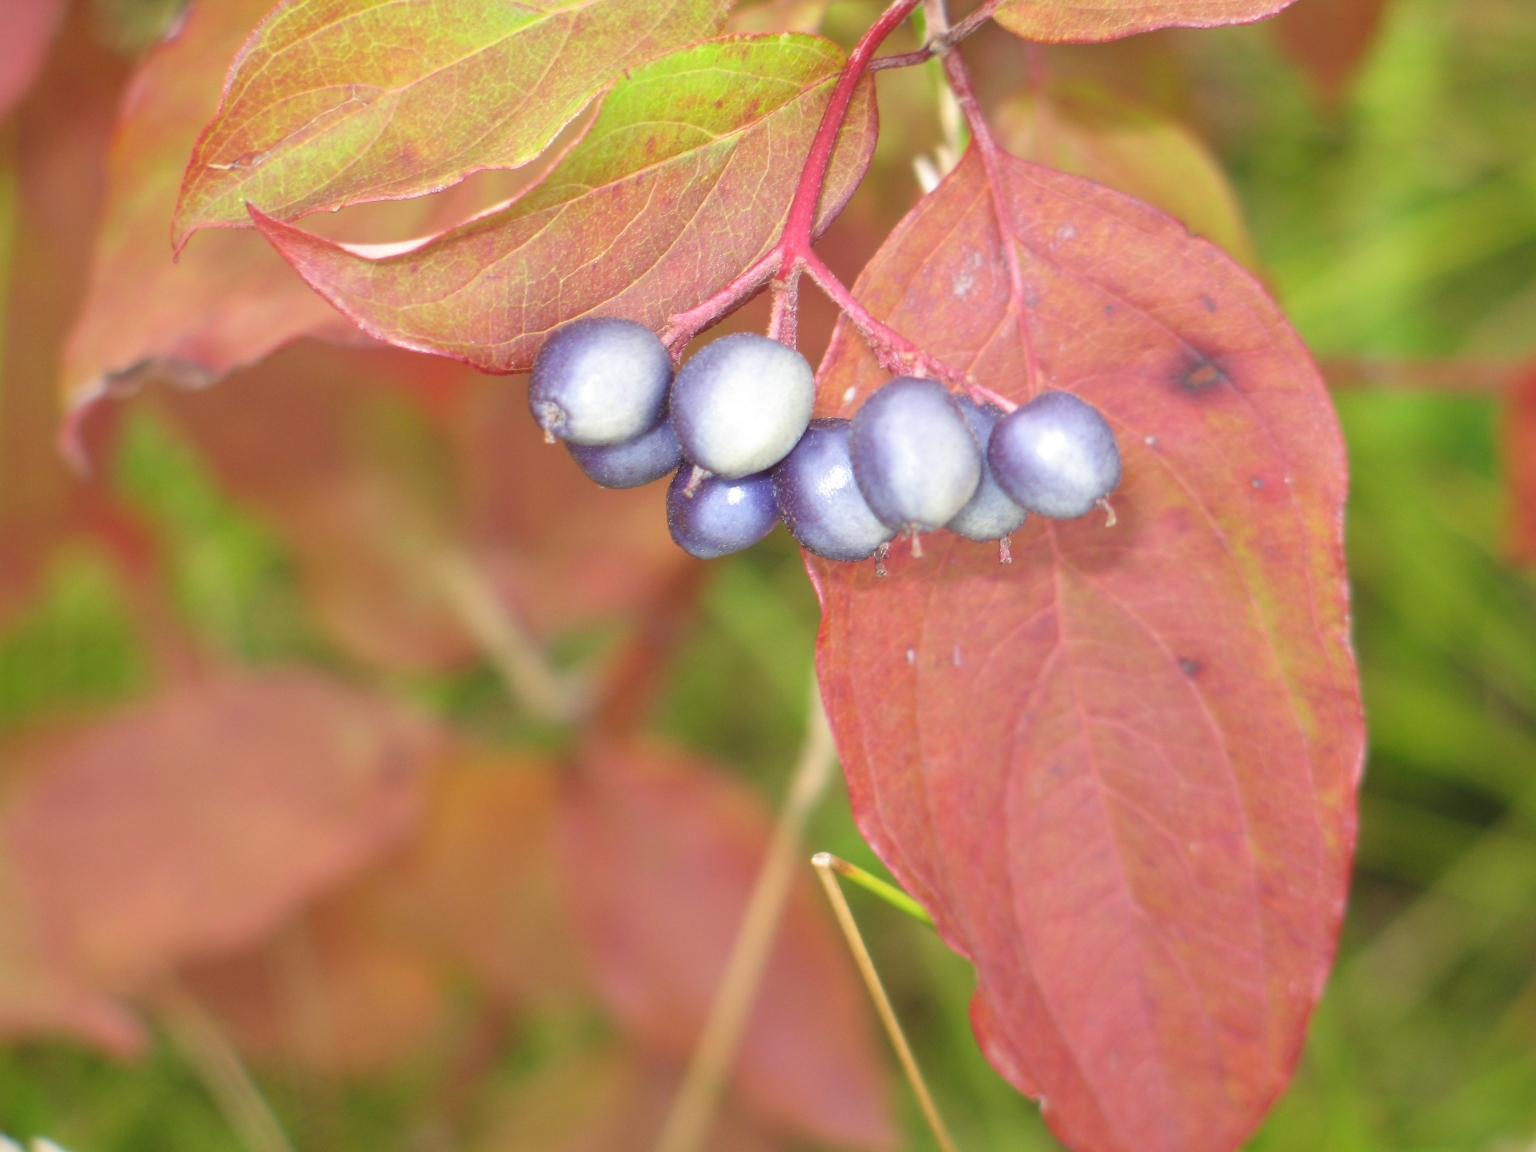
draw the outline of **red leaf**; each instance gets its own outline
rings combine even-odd
[[[493,373],[526,372],[547,333],[572,319],[593,313],[629,317],[659,330],[670,315],[697,304],[767,253],[778,238],[794,192],[799,169],[785,157],[805,157],[845,58],[835,45],[816,37],[788,35],[714,40],[664,57],[614,86],[589,132],[541,182],[511,204],[415,246],[390,246],[387,252],[339,246],[250,209],[258,226],[308,282],[369,334],[399,346],[451,356]],[[857,92],[828,174],[819,223],[825,227],[847,201],[869,163],[878,130],[872,85],[866,82]]]
[[[585,0],[581,3],[487,0],[282,0],[254,31],[231,66],[217,114],[196,142],[176,211],[176,246],[198,227],[248,227],[247,202],[285,219],[365,201],[410,197],[444,188],[481,169],[514,168],[532,161],[591,100],[619,78],[678,47],[715,34],[729,7],[728,0]]]
[[[1536,563],[1536,365],[1527,368],[1512,384],[1503,424],[1504,456],[1511,514],[1509,551],[1517,562],[1528,564]]]
[[[767,815],[751,791],[708,766],[659,749],[633,747],[601,751],[587,759],[564,799],[564,842],[574,917],[588,947],[597,984],[623,1026],[647,1051],[682,1061],[692,1051],[725,964],[769,837]],[[738,1099],[765,1118],[811,1138],[843,1147],[888,1148],[894,1137],[862,993],[843,947],[806,879],[794,892],[735,1068]]]
[[[452,762],[438,779],[420,834],[408,852],[368,881],[366,896],[376,921],[390,925],[403,938],[416,941],[470,974],[501,1004],[516,1005],[553,998],[571,999],[581,987],[576,944],[562,902],[555,838],[557,775],[551,763],[531,758],[477,756]]]
[[[5,119],[31,86],[42,66],[49,46],[58,28],[65,10],[65,0],[8,0],[4,12],[0,14],[0,121]]]
[[[1336,101],[1342,94],[1374,41],[1385,10],[1386,0],[1299,0],[1275,21],[1273,29],[1283,48],[1309,75],[1319,94],[1326,101]]]
[[[438,590],[432,565],[449,535],[444,496],[452,491],[450,446],[418,400],[423,391],[437,390],[448,407],[470,380],[458,366],[392,350],[349,350],[305,341],[207,391],[157,390],[145,398],[167,410],[201,450],[225,492],[270,522],[293,549],[308,601],[333,640],[360,660],[392,669],[438,671],[472,662],[477,651]]]
[[[419,1054],[446,1021],[447,991],[468,974],[500,1009],[553,999],[570,1003],[581,993],[576,947],[560,902],[554,842],[556,774],[546,760],[483,755],[450,758],[434,775],[424,818],[408,849],[337,894],[326,896],[249,951],[185,971],[187,983],[222,1019],[237,1044],[253,1059],[282,1061],[325,1075],[379,1071]]]
[[[1029,327],[1048,384],[1092,400],[1115,428],[1125,461],[1117,524],[1031,520],[1014,539],[1012,566],[999,565],[996,547],[936,535],[921,560],[893,552],[889,579],[876,579],[871,565],[811,563],[825,610],[817,663],[861,829],[902,881],[934,914],[947,941],[979,968],[973,1020],[988,1057],[1020,1090],[1039,1097],[1048,1122],[1078,1152],[1227,1152],[1243,1140],[1287,1081],[1331,960],[1345,896],[1363,739],[1341,541],[1346,459],[1328,395],[1306,351],[1259,285],[1217,249],[1151,208],[1081,179],[1006,158],[1002,173],[1020,249]],[[975,153],[895,231],[857,288],[876,316],[1000,394],[1025,400],[1024,359],[991,197]],[[821,371],[821,412],[849,414],[885,377],[848,326],[841,326]]]
[[[332,638],[360,660],[390,668],[437,671],[470,664],[479,653],[441,593],[434,566],[444,545],[470,548],[514,616],[543,638],[631,613],[690,558],[674,546],[666,528],[664,484],[615,492],[593,486],[564,450],[545,445],[527,409],[525,382],[488,378],[441,359],[391,349],[353,350],[303,342],[207,391],[152,390],[143,399],[163,407],[199,447],[226,492],[273,524],[294,550],[309,602]]]
[[[1253,22],[1275,14],[1294,0],[1002,0],[994,15],[997,22],[1025,39],[1047,42],[1100,42],[1167,27],[1210,27]]]
[[[269,0],[198,0],[175,35],[149,52],[131,81],[110,150],[110,182],[104,218],[96,238],[89,291],[66,346],[63,385],[66,406],[76,410],[113,388],[116,392],[151,375],[200,386],[253,363],[307,333],[354,344],[368,340],[302,281],[265,240],[247,230],[213,232],[200,237],[174,260],[167,233],[185,162],[199,131],[216,108],[229,59],[271,5]],[[536,172],[533,166],[521,174],[481,177],[442,195],[376,205],[328,221],[327,234],[381,229],[391,235],[414,236],[440,229],[502,199]]]
[[[271,4],[269,0],[198,0],[174,37],[152,49],[132,80],[111,147],[109,200],[96,245],[89,294],[68,342],[63,383],[67,407],[75,408],[101,395],[114,380],[151,368],[190,383],[206,383],[309,332],[352,329],[253,236],[223,234],[205,237],[173,264],[168,230],[186,157],[202,125],[214,112],[229,59]]]
[[[15,216],[6,224],[14,240],[9,256],[9,276],[0,275],[0,328],[6,336],[0,343],[0,620],[26,598],[56,543],[80,529],[73,503],[80,495],[77,479],[68,475],[57,453],[59,346],[79,302],[90,257],[90,237],[99,214],[105,184],[104,153],[126,68],[97,44],[85,5],[76,5],[39,80],[14,114]]]
[[[439,746],[435,728],[397,708],[319,675],[295,672],[183,686],[118,718],[12,749],[3,760],[15,779],[0,810],[0,852],[48,946],[104,991],[133,996],[177,964],[238,951],[261,939],[318,893],[333,889],[408,835],[417,817],[424,766]]]
[[[255,948],[183,970],[184,984],[218,1019],[231,1040],[251,1060],[282,1064],[329,1077],[383,1072],[418,1053],[447,1019],[447,998],[443,970],[422,947],[379,928],[354,890],[340,897],[326,899],[289,922]]]
[[[664,482],[627,490],[598,489],[563,449],[547,445],[529,413],[525,381],[477,377],[455,424],[456,459],[462,469],[466,534],[503,599],[537,635],[550,636],[618,614],[629,615],[651,603],[657,590],[683,567],[699,563],[675,546],[667,529]]]

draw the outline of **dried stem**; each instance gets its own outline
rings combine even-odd
[[[697,1152],[702,1148],[718,1110],[720,1098],[753,1007],[790,890],[806,821],[831,779],[836,754],[818,687],[813,678],[811,707],[803,749],[704,1028],[683,1081],[656,1146],[656,1152]]]
[[[932,1098],[881,981],[834,872],[833,857],[826,853],[819,853],[812,860],[890,1040],[938,1145],[945,1152],[956,1152],[954,1144]]]
[[[567,724],[586,715],[589,695],[584,680],[565,676],[550,667],[540,646],[503,606],[484,573],[468,555],[448,547],[436,556],[435,572],[441,592],[459,620],[500,673],[510,693],[529,710],[548,720]]]
[[[926,910],[906,892],[842,858],[823,852],[813,857],[813,861],[818,867],[824,864],[839,876],[849,880],[872,893],[907,915],[930,927],[934,926],[933,920]]]
[[[159,1017],[169,1036],[212,1096],[218,1108],[249,1152],[295,1152],[271,1109],[223,1031],[199,1001],[177,981],[171,979],[162,986],[157,997]]]

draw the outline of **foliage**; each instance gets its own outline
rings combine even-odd
[[[206,1035],[242,1054],[298,1148],[634,1149],[654,1144],[711,1007],[799,739],[813,654],[850,787],[814,815],[808,841],[898,880],[934,915],[939,934],[856,896],[876,957],[962,1147],[1235,1149],[1285,1089],[1332,960],[1348,875],[1362,740],[1340,534],[1349,448],[1353,633],[1372,732],[1343,955],[1295,1082],[1252,1141],[1254,1148],[1518,1148],[1535,1132],[1528,781],[1536,687],[1529,560],[1536,537],[1530,339],[1536,242],[1531,190],[1536,24],[1522,0],[1301,0],[1271,22],[1272,0],[1002,0],[966,23],[964,48],[868,75],[870,55],[916,52],[942,6],[779,0],[490,4],[472,0],[199,0],[177,15],[162,0],[24,1],[0,55],[0,995],[0,1130],[98,1149],[259,1146]],[[641,319],[679,352],[705,330],[769,329],[819,354],[819,413],[845,415],[895,370],[1011,402],[1058,385],[1095,400],[1117,429],[1127,467],[1114,523],[1026,524],[1012,557],[941,534],[875,567],[802,561],[782,532],[744,556],[699,566],[667,541],[660,488],[595,493],[563,452],[542,446],[514,378],[550,330],[592,312]],[[926,1147],[919,1114],[882,1065],[863,991],[807,876],[799,874],[708,1147],[728,1149]],[[1270,291],[1323,362],[1334,400]]]

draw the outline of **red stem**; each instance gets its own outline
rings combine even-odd
[[[676,358],[689,340],[745,303],[773,276],[775,265],[779,282],[787,282],[810,256],[818,206],[835,145],[859,82],[866,76],[878,48],[922,0],[895,0],[853,49],[835,85],[803,167],[780,239],[763,258],[705,301],[687,311],[673,315],[662,338]]]
[[[988,182],[1010,280],[1010,292],[1017,311],[1019,334],[1025,360],[1027,392],[1031,395],[1038,394],[1043,384],[1038,360],[1029,329],[1027,301],[1018,254],[1021,244],[1015,230],[1013,216],[1001,170],[1002,153],[976,98],[968,73],[957,49],[951,46],[942,54],[946,75],[966,120],[976,147],[980,155]]]
[[[921,373],[967,390],[974,399],[1011,410],[1017,405],[932,356],[871,315],[813,250],[817,210],[837,140],[860,80],[878,63],[875,54],[887,38],[924,0],[895,0],[868,30],[851,53],[833,89],[805,163],[779,240],[765,256],[704,302],[672,316],[662,339],[677,358],[689,340],[745,303],[772,278],[776,292],[768,336],[793,347],[797,337],[799,277],[806,272],[857,328],[885,369],[898,375]],[[1039,369],[1028,331],[1017,245],[1002,188],[996,147],[954,46],[988,19],[998,0],[985,4],[951,32],[941,2],[927,0],[933,12],[930,42],[919,52],[891,59],[892,65],[914,63],[940,51],[958,100],[982,152],[1007,257],[1031,393],[1038,390]]]
[[[896,0],[869,29],[853,50],[833,91],[813,142],[790,208],[781,243],[783,262],[779,276],[787,278],[797,260],[810,254],[815,218],[825,178],[837,139],[858,84],[863,79],[879,47],[922,0]]]

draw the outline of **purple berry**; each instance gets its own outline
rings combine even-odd
[[[1026,520],[1027,512],[1011,499],[997,483],[986,460],[986,453],[994,427],[1004,415],[1000,409],[990,404],[978,404],[966,396],[955,396],[956,401],[981,451],[983,461],[982,476],[975,493],[967,503],[946,525],[948,529],[970,540],[981,542],[998,540],[1018,530]]]
[[[771,477],[767,472],[733,480],[713,475],[703,480],[691,495],[685,494],[693,469],[684,465],[676,474],[669,488],[667,498],[668,522],[674,541],[687,552],[702,559],[710,559],[747,548],[767,535],[779,518]]]
[[[672,418],[685,458],[709,472],[731,479],[770,469],[791,451],[809,424],[815,395],[814,376],[806,360],[796,351],[763,336],[751,333],[737,333],[720,338],[696,353],[679,371],[670,394]]]
[[[558,329],[540,346],[530,380],[529,401],[534,417],[549,438],[559,438],[578,445],[610,445],[625,442],[654,427],[661,416],[672,377],[672,360],[658,337],[643,325],[622,319],[598,317],[574,321]]]
[[[814,420],[792,452],[772,472],[778,507],[791,534],[808,551],[833,560],[854,561],[865,559],[896,534],[875,517],[854,480],[849,450],[849,422],[845,420]]]
[[[904,377],[893,380],[874,393],[855,414],[850,427],[850,454],[856,482],[873,512],[885,525],[896,530],[933,531],[947,524],[972,497],[981,481],[982,455],[957,402],[943,385],[933,380]]]
[[[1115,489],[1121,477],[1121,459],[1113,432],[1097,408],[1072,394],[1049,390],[1000,420],[993,432],[988,452],[988,462],[999,484],[1017,502],[1030,511],[1058,520],[1084,516]]]
[[[652,482],[678,469],[682,462],[681,451],[670,420],[664,419],[653,428],[630,440],[614,445],[588,446],[567,443],[567,449],[589,478],[605,488],[623,489],[641,486]]]

